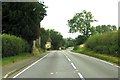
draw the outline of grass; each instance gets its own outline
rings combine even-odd
[[[0,63],[0,67],[2,65],[2,66],[8,65],[17,62],[27,59],[34,56],[38,56],[40,54],[44,53],[44,51],[42,49],[35,48],[32,50],[32,54],[31,53],[23,53],[15,56],[17,56],[5,57],[5,58],[0,59],[0,62],[2,62]],[[46,51],[45,52],[46,52]]]
[[[93,51],[88,50],[84,47],[80,47],[80,48],[76,50],[72,50],[72,52],[80,53],[83,54],[97,58],[104,60],[108,62],[114,63],[114,64],[118,65],[119,59],[118,57],[115,57],[111,55],[103,54],[97,53]]]
[[[23,53],[15,56],[7,57],[6,57],[2,59],[2,66],[3,66],[17,62],[31,57],[33,56],[33,54],[27,53]]]

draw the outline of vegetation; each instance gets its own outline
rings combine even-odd
[[[79,45],[84,43],[86,40],[86,39],[83,35],[79,35],[79,36],[75,38],[75,45]]]
[[[85,43],[85,47],[88,49],[99,53],[112,55],[117,56],[118,56],[118,52],[119,54],[118,49],[118,32],[107,32],[109,33],[105,33],[101,35],[101,34],[91,36]]]
[[[104,34],[102,33],[117,31],[117,27],[114,25],[104,25],[92,26],[91,23],[96,22],[94,21],[98,21],[94,19],[94,17],[91,12],[86,12],[88,11],[84,10],[80,13],[76,13],[72,19],[68,20],[68,26],[70,27],[69,32],[71,33],[80,32],[80,35],[79,36],[75,38],[75,42],[73,42],[77,45],[83,44],[90,36],[97,34]]]
[[[93,34],[100,34],[108,32],[115,31],[117,30],[117,27],[114,25],[99,25],[95,27],[94,30]]]
[[[118,57],[120,48],[118,46],[118,35],[119,37],[118,31],[114,31],[110,32],[112,31],[108,32],[110,31],[102,33],[101,34],[97,34],[93,35],[87,39],[88,40],[84,43],[84,47],[83,45],[79,46],[75,46],[73,52],[81,53],[87,55],[101,59],[114,63],[118,64],[119,60],[119,59]]]
[[[72,33],[78,32],[78,31],[86,38],[88,38],[91,34],[91,23],[97,20],[93,19],[94,16],[93,16],[91,12],[87,12],[86,10],[82,10],[84,11],[80,13],[76,13],[74,17],[72,19],[68,20],[68,25],[70,28],[69,32],[70,31]]]
[[[65,43],[65,45],[63,46],[67,47],[65,48],[75,46],[75,40],[71,38],[66,38],[68,39],[64,39]]]
[[[50,49],[56,50],[63,46],[64,46],[64,40],[62,35],[58,32],[54,30],[49,30],[51,29],[46,30],[43,28],[41,28],[41,48],[45,49],[45,45],[47,41],[50,41],[52,46],[52,48]]]
[[[45,45],[48,39],[49,35],[49,34],[44,28],[40,28],[40,31],[41,43],[40,47],[44,50],[45,50]]]
[[[97,58],[110,62],[118,65],[119,59],[118,57],[111,56],[107,54],[103,54],[89,50],[84,47],[77,46],[74,50],[71,50],[74,52],[83,54]]]
[[[4,57],[2,60],[2,66],[8,65],[22,60],[32,57],[33,55],[29,53],[21,53],[23,54],[14,55],[16,56]]]
[[[11,34],[22,38],[26,40],[31,46],[30,51],[32,47],[32,41],[36,39],[40,36],[40,26],[39,26],[41,21],[43,20],[44,16],[46,16],[46,6],[41,2],[42,3],[36,2],[26,2],[28,3],[24,2],[3,2],[2,5],[2,33]]]
[[[64,44],[63,36],[58,32],[53,30],[48,30],[48,31],[50,35],[52,45],[52,49],[56,50],[63,46]]]
[[[0,35],[1,36],[2,36],[2,57],[5,57],[17,55],[24,52],[28,52],[29,48],[29,46],[28,42],[19,37],[17,37],[13,35],[2,34],[2,35]]]

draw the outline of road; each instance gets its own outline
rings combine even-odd
[[[99,60],[99,59],[94,58],[81,54],[71,52],[66,50],[61,50],[63,51],[52,51],[41,59],[37,61],[23,70],[18,73],[14,74],[13,78],[78,78],[82,80],[85,80],[85,78],[118,78],[118,67],[109,64]]]

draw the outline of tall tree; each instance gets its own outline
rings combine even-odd
[[[2,14],[3,14],[2,17],[2,31],[3,33],[12,34],[23,38],[29,42],[30,43],[35,39],[39,37],[40,33],[40,26],[39,26],[41,21],[43,20],[44,16],[46,16],[46,7],[43,3],[33,2],[18,2],[20,3],[16,2],[3,2],[2,5],[2,11],[3,9]]]
[[[114,25],[99,25],[95,27],[95,30],[97,34],[101,34],[106,32],[115,31],[117,30],[117,27]]]
[[[65,45],[66,49],[67,47],[71,47],[75,46],[75,42],[76,44],[75,40],[69,37],[69,38],[64,39],[65,41]]]
[[[51,40],[52,40],[52,49],[60,49],[58,48],[63,46],[64,39],[63,41],[63,36],[58,32],[54,30],[46,30],[49,32]]]
[[[49,38],[50,39],[52,47],[51,49],[60,49],[58,48],[64,46],[64,42],[65,43],[62,35],[58,32],[54,30],[49,29],[47,30],[46,30],[43,28],[40,29],[41,35],[40,34],[41,38],[41,48],[45,49],[45,45],[48,40],[49,42]]]
[[[45,49],[45,45],[48,40],[49,36],[49,32],[46,32],[48,31],[43,28],[40,28],[40,30],[41,42],[40,47],[43,49]]]
[[[88,11],[84,10],[80,13],[76,13],[74,17],[72,19],[68,20],[68,25],[70,28],[69,32],[72,33],[78,32],[79,31],[82,35],[86,37],[86,38],[90,36],[91,32],[90,34],[91,24],[93,22],[97,20],[93,19],[94,18],[91,12],[86,12]]]
[[[79,36],[75,38],[75,44],[78,45],[83,44],[85,41],[85,37],[81,35],[79,35]]]

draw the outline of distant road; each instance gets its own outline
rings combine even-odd
[[[37,61],[30,66],[26,68],[22,71],[18,73],[13,76],[15,78],[81,78],[79,79],[84,80],[86,78],[118,78],[118,68],[113,65],[108,64],[97,59],[90,57],[89,57],[85,55],[71,52],[66,50],[61,50],[63,51],[52,51],[47,55],[45,56],[41,59]]]

